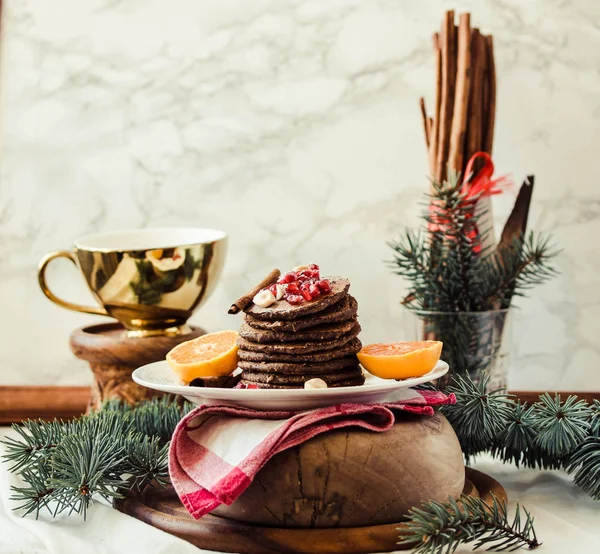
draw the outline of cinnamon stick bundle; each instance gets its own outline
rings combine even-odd
[[[449,9],[444,15],[440,32],[433,35],[435,86],[433,115],[429,116],[425,109],[425,99],[420,99],[420,106],[423,122],[431,177],[439,182],[447,178],[449,170],[463,173],[467,163],[473,154],[479,151],[492,152],[495,122],[496,100],[496,77],[492,35],[483,35],[478,28],[471,28],[470,13],[460,14],[458,29],[455,25],[455,12]]]

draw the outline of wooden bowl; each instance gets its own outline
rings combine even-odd
[[[325,433],[273,457],[258,474],[247,490],[230,506],[223,505],[214,510],[213,514],[241,522],[281,528],[320,528],[370,526],[401,521],[409,509],[429,500],[447,501],[449,495],[455,498],[462,493],[465,483],[465,473],[462,453],[457,437],[444,415],[437,413],[430,417],[402,415],[392,429],[384,433],[379,433],[353,428]]]

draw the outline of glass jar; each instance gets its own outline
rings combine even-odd
[[[511,340],[508,309],[477,312],[442,312],[411,309],[406,308],[404,313],[405,319],[404,330],[406,340],[416,341],[429,340],[443,341],[444,345],[441,358],[449,364],[450,370],[439,385],[443,387],[448,384],[454,374],[468,374],[474,382],[479,382],[485,374],[489,374],[488,390],[507,387],[510,349]]]

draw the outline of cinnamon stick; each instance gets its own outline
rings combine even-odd
[[[459,15],[458,40],[458,51],[455,94],[450,137],[448,161],[448,168],[458,172],[462,170],[464,155],[464,145],[466,132],[470,87],[471,61],[471,40],[470,13],[464,13]]]
[[[455,80],[456,76],[455,71],[455,35],[454,14],[454,10],[450,10],[445,13],[440,35],[441,47],[442,69],[442,94],[440,108],[440,118],[438,144],[436,158],[436,172],[435,177],[438,182],[445,180],[447,173],[447,162],[452,115],[454,100]]]
[[[276,282],[279,278],[281,274],[280,270],[274,269],[258,284],[246,294],[240,298],[234,303],[231,306],[228,311],[229,314],[236,314],[245,309],[251,304],[255,295],[261,290]]]
[[[483,43],[483,57],[482,80],[482,95],[481,118],[481,135],[479,147],[479,150],[484,150],[485,144],[484,144],[487,131],[489,116],[489,63],[485,36],[481,35],[480,39]]]
[[[425,139],[427,147],[429,148],[430,142],[430,136],[429,119],[426,112],[425,101],[422,96],[420,99],[420,106],[423,123],[424,129]]]
[[[468,123],[467,126],[468,131],[465,143],[465,156],[463,160],[463,168],[474,153],[480,151],[483,147],[482,141],[484,121],[484,107],[486,102],[484,86],[484,77],[486,54],[485,38],[480,34],[478,29],[473,29],[471,43],[471,65],[472,69],[471,88],[469,103]]]
[[[438,145],[441,97],[442,91],[442,64],[440,44],[440,37],[439,33],[434,33],[433,39],[435,74],[435,87],[434,106],[433,119],[431,127],[429,151],[429,160],[430,178],[434,178],[436,174],[436,164]]]
[[[488,75],[488,97],[487,114],[485,124],[485,133],[483,143],[483,150],[489,154],[492,154],[494,134],[496,103],[496,82],[495,65],[493,41],[493,37],[489,34],[485,39],[487,55]]]

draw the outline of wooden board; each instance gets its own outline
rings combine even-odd
[[[114,505],[120,511],[204,549],[242,554],[314,554],[323,553],[356,554],[393,551],[399,549],[397,544],[399,523],[361,527],[309,529],[296,529],[256,526],[208,514],[199,520],[193,519],[179,501],[172,489],[146,489],[139,499],[132,495],[124,499],[115,501]],[[507,500],[506,491],[494,478],[476,470],[466,467],[466,482],[464,492],[491,502],[492,494],[501,500]]]
[[[63,419],[71,419],[84,413],[88,404],[91,393],[89,386],[0,386],[0,424],[4,425],[14,423],[18,423],[27,419],[38,419],[51,420],[56,418]]]

